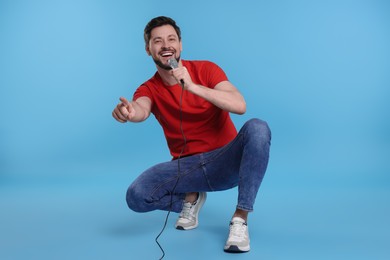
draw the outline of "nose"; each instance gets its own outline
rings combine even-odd
[[[168,42],[164,40],[162,42],[162,48],[166,48],[169,47]]]

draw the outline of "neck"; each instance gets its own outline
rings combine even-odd
[[[165,85],[172,86],[177,84],[177,82],[175,78],[172,75],[170,70],[166,70],[162,68],[157,65],[156,66],[157,70],[159,74]],[[178,64],[179,67],[182,67],[182,64],[181,59]]]

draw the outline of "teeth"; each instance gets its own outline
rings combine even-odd
[[[164,53],[160,55],[164,57],[173,55],[173,53]]]

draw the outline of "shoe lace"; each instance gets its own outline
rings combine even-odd
[[[183,204],[183,208],[181,212],[180,217],[191,220],[192,219],[194,218],[194,213],[193,215],[194,209],[193,204],[188,202],[186,202]]]
[[[231,222],[230,227],[230,233],[231,239],[236,239],[240,240],[244,238],[245,238],[246,223],[235,222]]]

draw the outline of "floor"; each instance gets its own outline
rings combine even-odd
[[[272,166],[269,170],[271,174],[265,178],[256,205],[256,210],[250,215],[249,228],[251,239],[251,252],[243,254],[227,254],[222,251],[228,230],[228,222],[233,210],[231,201],[235,200],[237,189],[209,194],[208,199],[200,215],[200,225],[195,231],[179,231],[173,228],[177,213],[171,213],[167,226],[159,241],[165,252],[165,259],[355,259],[389,259],[390,226],[389,221],[390,205],[388,201],[390,192],[387,186],[357,185],[332,186],[322,185],[288,185],[292,180],[282,182]],[[87,172],[88,167],[75,167],[72,172],[65,169],[57,170],[57,175],[43,174],[39,177],[24,175],[3,176],[0,187],[0,259],[7,260],[32,259],[58,259],[161,259],[162,253],[154,240],[164,225],[166,212],[134,213],[127,209],[124,199],[125,190],[131,179],[123,168],[112,166],[91,169]],[[108,169],[112,170],[111,175],[107,174]]]

